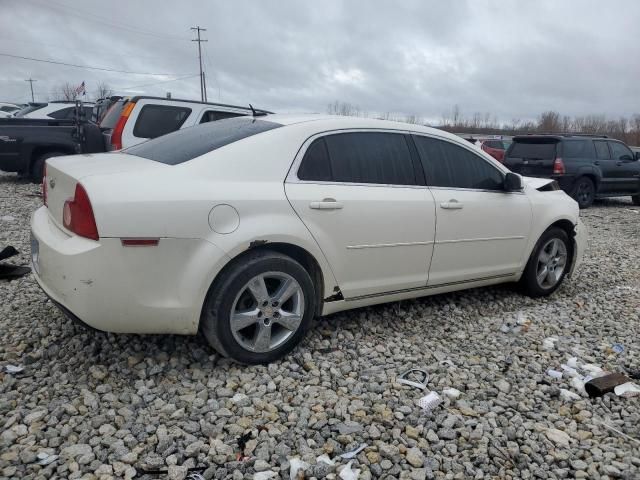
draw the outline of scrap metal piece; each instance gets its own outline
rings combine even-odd
[[[410,369],[399,376],[396,381],[398,383],[406,385],[423,390],[425,390],[426,386],[429,381],[429,376],[427,372],[421,369]],[[411,377],[414,379],[409,379]]]
[[[630,379],[624,375],[616,372],[600,377],[589,380],[584,386],[585,389],[589,397],[600,397],[607,393],[614,391],[615,387],[630,382]]]

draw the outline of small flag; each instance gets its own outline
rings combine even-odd
[[[83,96],[86,95],[85,82],[83,81],[76,89],[76,95],[78,95],[82,93]]]

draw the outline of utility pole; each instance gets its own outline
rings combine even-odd
[[[209,40],[201,39],[200,32],[204,32],[207,30],[198,26],[190,28],[197,32],[197,39],[193,39],[191,40],[198,43],[199,66],[200,70],[200,79],[201,99],[203,102],[206,101],[206,87],[205,78],[202,66],[202,62],[201,45],[202,42],[206,42]]]
[[[33,81],[34,82],[38,81],[30,78],[25,80],[26,81],[30,83],[31,92],[32,102],[34,102]]]

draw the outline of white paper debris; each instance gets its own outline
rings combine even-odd
[[[272,471],[261,471],[263,472],[258,472],[254,474],[253,479],[254,480],[268,480],[279,477],[277,473]],[[203,478],[205,477],[201,477],[199,478]]]
[[[365,449],[368,445],[363,443],[357,448],[356,449],[349,452],[344,453],[340,455],[340,458],[347,459],[351,459],[356,457],[361,451]]]
[[[567,366],[575,369],[578,368],[577,359],[577,357],[572,357],[567,360]]]
[[[445,388],[442,393],[449,398],[454,399],[455,399],[459,398],[462,394],[462,392],[454,388]]]
[[[604,371],[600,366],[593,364],[586,364],[581,367],[582,370],[592,377],[595,378],[602,376],[606,373]]]
[[[325,454],[318,456],[316,459],[316,463],[324,463],[328,465],[335,465],[335,462],[329,458],[327,454]]]
[[[637,385],[631,382],[628,382],[623,384],[619,385],[614,388],[614,393],[618,396],[623,397],[627,397],[627,398],[636,396],[640,395],[640,386]]]
[[[557,379],[561,379],[563,375],[564,374],[560,371],[555,370],[551,369],[548,369],[546,373],[551,377]]]
[[[585,385],[583,378],[579,376],[577,376],[572,378],[570,383],[574,389],[581,393],[585,392],[584,384]]]
[[[4,368],[7,373],[13,374],[22,372],[24,370],[24,366],[20,365],[6,365]]]
[[[357,480],[360,474],[360,469],[351,470],[351,466],[353,462],[354,461],[349,461],[349,462],[340,472],[339,477],[343,480]]]
[[[560,397],[565,401],[570,401],[579,400],[582,398],[577,394],[575,393],[565,389],[561,389],[560,392]]]
[[[548,337],[543,340],[543,348],[548,349],[546,350],[551,350],[555,349],[555,343],[559,341],[557,337]]]
[[[296,457],[289,460],[290,462],[290,480],[296,480],[299,471],[302,470],[303,473],[309,466],[309,464]]]
[[[568,375],[565,376],[572,377],[576,377],[580,376],[579,372],[576,369],[569,366],[565,364],[562,364],[561,367],[563,371]]]
[[[442,401],[442,398],[435,392],[431,392],[418,400],[418,404],[422,409],[426,411],[430,411],[437,407]]]

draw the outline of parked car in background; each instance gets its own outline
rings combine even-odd
[[[582,209],[589,207],[596,198],[620,196],[631,196],[634,203],[640,206],[640,154],[632,152],[623,142],[602,136],[592,135],[566,134],[514,136],[512,145],[506,153],[505,165],[513,171],[523,175],[556,179],[561,188],[575,199]]]
[[[22,108],[20,105],[11,103],[1,102],[0,103],[0,117],[6,117],[12,115],[18,111]]]
[[[462,135],[466,140],[474,145],[478,148],[486,152],[498,161],[502,162],[504,158],[504,153],[511,143],[510,139],[503,138],[502,136],[496,136],[484,137],[480,135]]]
[[[25,107],[15,113],[15,117],[20,118],[47,119],[56,119],[60,120],[69,119],[73,120],[76,102],[72,101],[55,101],[51,102],[34,102],[30,103]],[[83,102],[82,104],[86,118],[90,118],[93,106],[93,102]]]
[[[198,124],[251,114],[252,110],[246,107],[222,104],[144,96],[123,97],[113,103],[100,122],[105,139],[106,150],[117,150],[135,145],[144,141],[164,135],[171,132]]]
[[[43,187],[45,204],[32,217],[32,262],[36,279],[49,297],[68,315],[98,329],[115,332],[196,334],[200,330],[217,351],[243,363],[265,363],[285,355],[302,339],[314,316],[392,301],[518,280],[527,294],[536,297],[551,294],[579,264],[587,241],[577,204],[548,180],[522,178],[455,135],[427,127],[372,119],[315,115],[269,115],[226,119],[194,126],[113,153],[48,159]]]

